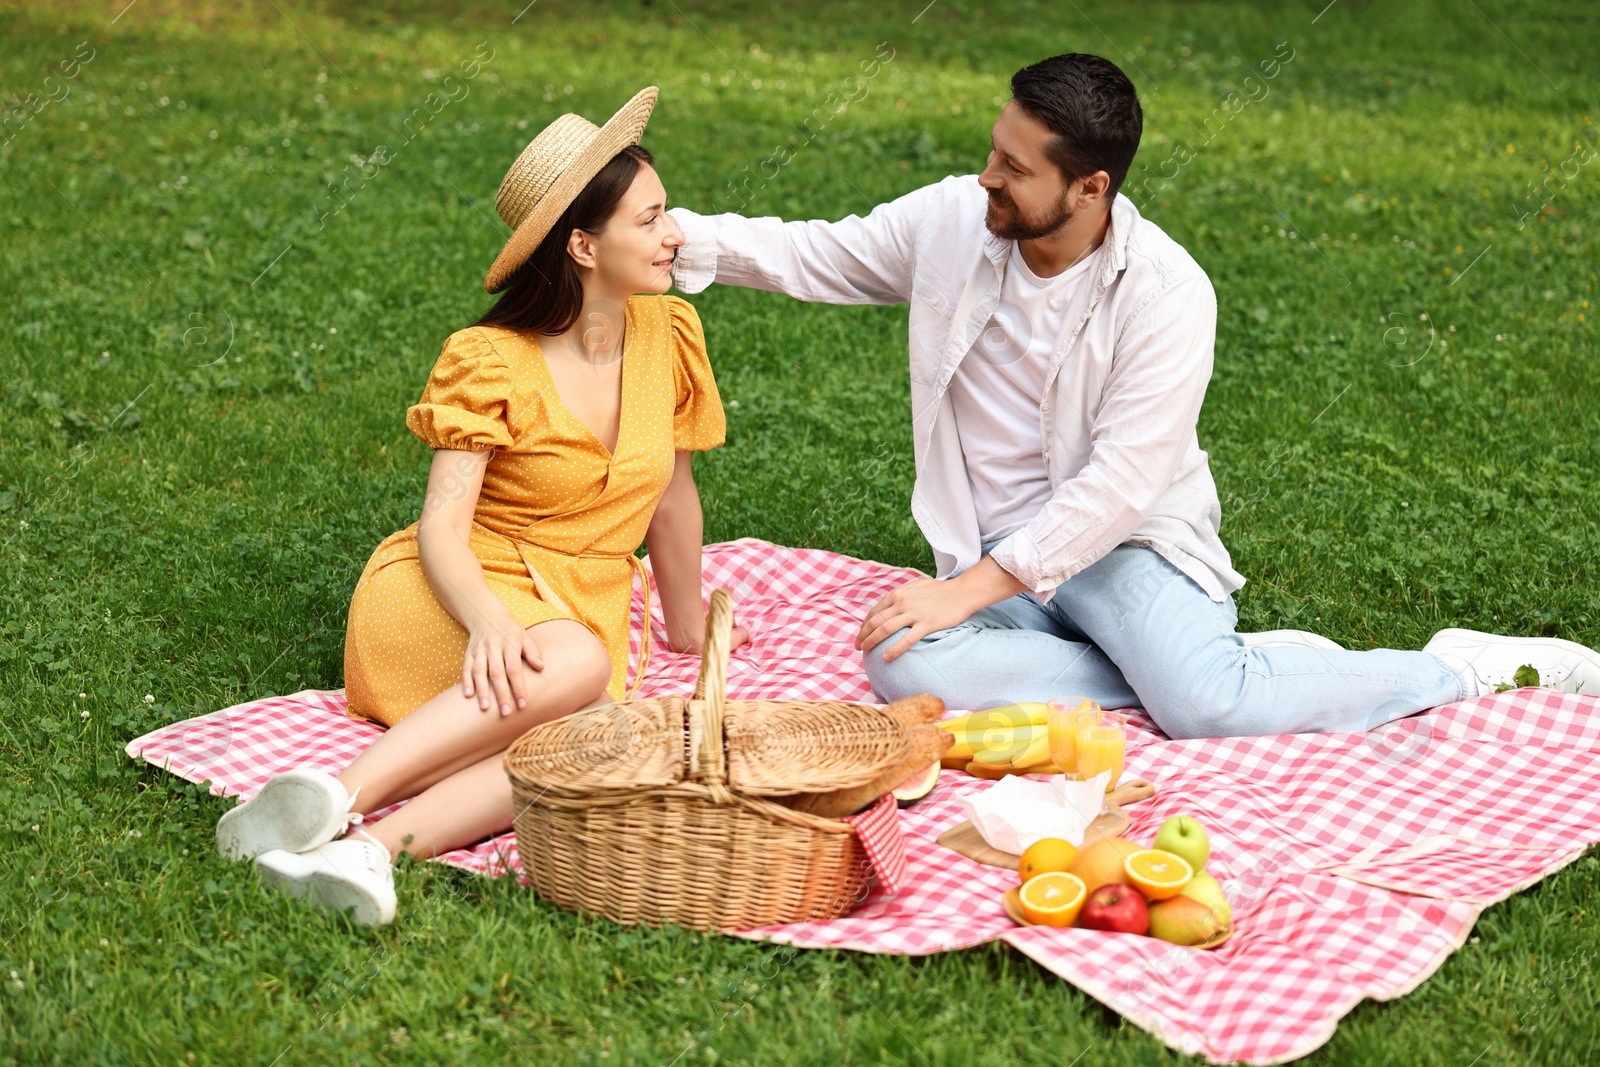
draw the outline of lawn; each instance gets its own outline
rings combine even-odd
[[[269,694],[340,685],[344,610],[371,547],[417,516],[428,456],[402,422],[444,340],[488,305],[480,280],[506,234],[491,208],[501,174],[539,127],[567,109],[600,120],[645,83],[663,90],[647,139],[673,201],[703,210],[840,218],[947,175],[978,170],[1011,71],[1055,51],[1098,51],[1123,65],[1143,94],[1147,134],[1127,191],[1209,271],[1220,301],[1216,367],[1199,430],[1223,495],[1224,537],[1249,583],[1238,597],[1242,628],[1310,627],[1354,647],[1417,647],[1444,624],[1600,643],[1595,236],[1600,217],[1594,74],[1600,14],[1584,0],[1381,3],[711,3],[706,0],[350,5],[281,0],[239,6],[117,1],[0,6],[0,91],[17,109],[0,134],[0,722],[0,1062],[81,1064],[212,1063],[958,1064],[1177,1063],[1184,1058],[1002,946],[921,959],[786,950],[685,932],[624,930],[540,906],[525,888],[427,863],[401,866],[397,923],[361,931],[260,891],[250,868],[217,859],[211,834],[228,802],[123,756],[126,740],[161,724]],[[907,512],[912,477],[903,308],[827,308],[744,290],[697,295],[728,413],[728,446],[696,460],[709,541],[751,536],[927,568],[932,560]],[[1599,1060],[1600,859],[1592,855],[1484,914],[1471,941],[1409,997],[1356,1008],[1314,1060],[1340,1064],[1575,1064]]]

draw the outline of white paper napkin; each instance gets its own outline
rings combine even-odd
[[[962,807],[983,838],[992,848],[1019,855],[1038,840],[1051,837],[1063,839],[1075,846],[1081,845],[1089,825],[1102,812],[1110,773],[1107,769],[1088,781],[1075,781],[1058,774],[1042,781],[1015,775],[1005,777],[981,794],[961,797]]]

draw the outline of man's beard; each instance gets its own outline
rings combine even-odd
[[[1029,224],[1022,216],[1016,204],[1008,198],[1004,201],[999,200],[994,192],[990,192],[985,223],[990,232],[1000,239],[1018,241],[1041,239],[1053,235],[1075,217],[1075,212],[1068,208],[1065,195],[1056,203],[1054,212],[1048,220],[1039,224]],[[1010,216],[1003,221],[997,217],[996,206],[1003,206],[1010,209]]]

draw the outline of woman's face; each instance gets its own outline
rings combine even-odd
[[[665,293],[672,284],[670,271],[678,248],[684,243],[683,233],[666,211],[666,194],[658,175],[648,164],[642,166],[601,234],[589,236],[593,243],[593,283],[602,292],[620,294]]]

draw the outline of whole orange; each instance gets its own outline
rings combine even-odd
[[[1105,884],[1129,884],[1130,880],[1124,870],[1125,857],[1144,850],[1144,846],[1130,839],[1117,837],[1094,840],[1081,849],[1068,870],[1084,881],[1088,894]]]
[[[1040,874],[1052,872],[1067,872],[1078,854],[1078,849],[1068,841],[1055,838],[1043,838],[1027,848],[1020,857],[1019,872],[1023,883]]]

